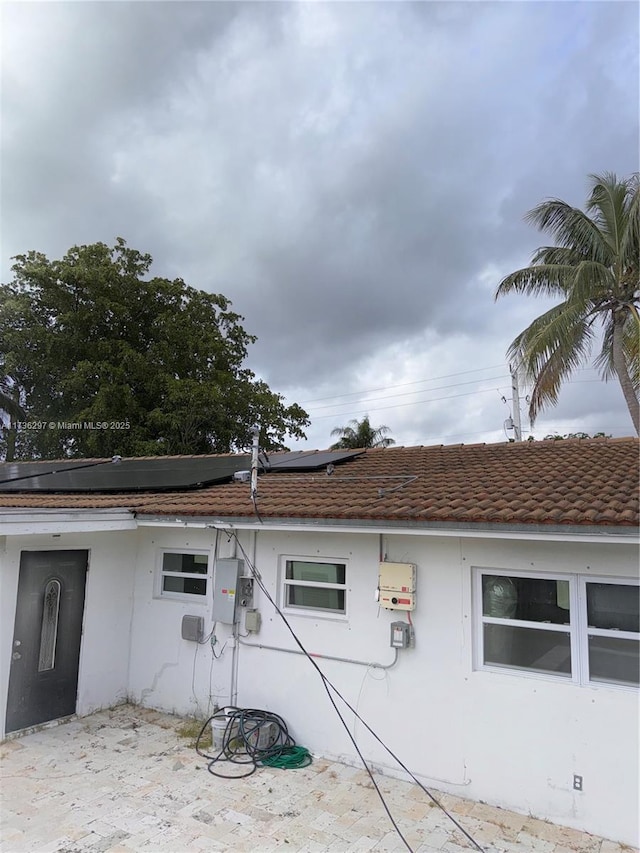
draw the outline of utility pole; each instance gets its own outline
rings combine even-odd
[[[512,401],[513,413],[514,435],[514,440],[519,442],[522,441],[519,388],[517,367],[510,363],[509,367],[511,375],[512,385]]]

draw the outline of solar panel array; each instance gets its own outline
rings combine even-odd
[[[299,451],[274,454],[268,457],[267,471],[304,471],[315,470],[325,467],[330,464],[339,464],[360,455],[363,451],[346,450],[330,451]]]
[[[44,462],[22,462],[0,463],[0,493],[34,492],[39,493],[174,491],[200,488],[230,481],[236,472],[250,469],[252,458],[248,455],[230,455],[215,457],[159,457],[151,459],[121,459],[96,461],[76,460]],[[358,455],[357,451],[298,451],[271,454],[267,459],[261,453],[261,470],[274,472],[283,471],[311,471],[348,460]]]
[[[74,466],[54,463],[6,463],[0,466],[0,492],[115,492],[181,490],[201,487],[230,480],[235,472],[247,468],[250,463],[250,456],[230,456],[226,457],[127,459],[115,462],[106,461]],[[5,469],[9,467],[18,475],[8,477]],[[20,471],[25,464],[25,472]]]

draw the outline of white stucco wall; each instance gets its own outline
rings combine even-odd
[[[135,598],[129,680],[129,693],[133,700],[153,708],[203,717],[210,715],[215,704],[221,706],[229,703],[231,654],[226,650],[219,660],[213,658],[210,643],[201,645],[181,639],[181,624],[183,615],[203,616],[206,637],[212,630],[212,583],[208,583],[208,595],[201,601],[182,601],[160,597],[156,586],[158,559],[163,548],[178,548],[204,550],[213,554],[216,536],[214,530],[164,530],[160,528],[144,528],[139,531],[138,566],[135,582]],[[215,650],[217,655],[230,632],[222,626],[216,633],[218,640]],[[221,537],[219,554],[226,557],[231,553],[227,537]]]
[[[412,616],[416,634],[416,648],[401,651],[398,666],[384,672],[319,660],[320,666],[380,737],[413,771],[443,789],[637,845],[638,839],[638,691],[602,685],[586,687],[547,677],[473,670],[471,566],[538,572],[586,573],[595,576],[634,576],[638,553],[634,547],[575,543],[535,543],[408,536],[385,536],[387,559],[418,564],[418,605]],[[405,616],[378,610],[372,596],[377,582],[378,537],[315,536],[313,550],[299,534],[259,537],[257,564],[273,594],[277,594],[277,556],[283,553],[349,558],[349,617],[347,623],[299,616],[289,619],[309,651],[385,662],[390,656],[388,622]],[[322,687],[307,660],[275,652],[247,650],[240,647],[240,705],[270,708],[286,718],[300,742],[321,753],[355,761],[354,751],[337,722]],[[263,630],[254,641],[270,645],[292,645],[278,617],[264,607]],[[354,725],[358,743],[367,758],[391,770],[393,761],[359,724]],[[572,789],[573,773],[583,775],[584,789],[580,794]]]
[[[114,531],[108,532],[30,535],[2,537],[4,544],[0,543],[0,666],[1,735],[4,736],[5,713],[11,658],[21,552],[37,550],[89,549],[89,569],[87,574],[83,631],[80,654],[77,711],[81,715],[125,701],[127,697],[130,636],[136,556],[136,531]]]
[[[384,535],[383,548],[388,560],[418,564],[417,608],[412,615],[416,633],[415,649],[400,650],[397,665],[388,670],[318,659],[318,665],[384,741],[417,775],[434,787],[638,845],[639,712],[637,691],[605,685],[584,687],[547,677],[473,670],[472,565],[517,571],[582,573],[597,576],[633,577],[637,570],[637,549],[630,545],[564,542],[535,542],[415,535]],[[229,625],[217,625],[216,660],[208,643],[198,645],[181,639],[181,621],[184,614],[203,615],[207,635],[211,630],[211,583],[207,600],[186,602],[157,596],[157,556],[163,547],[213,551],[216,534],[212,529],[141,527],[138,531],[6,538],[4,548],[0,539],[0,692],[6,698],[20,549],[90,548],[90,560],[80,672],[78,712],[83,713],[129,698],[149,707],[202,716],[231,701],[233,663],[237,663],[237,705],[272,710],[285,718],[295,739],[313,752],[355,763],[358,759],[308,659],[291,654],[247,647],[248,643],[295,648],[283,622],[257,588],[254,603],[263,618],[260,634],[246,637],[234,652]],[[240,539],[278,603],[281,556],[320,557],[347,561],[348,611],[345,619],[295,615],[288,618],[309,652],[388,664],[393,660],[389,624],[406,616],[379,609],[374,599],[381,542],[377,533],[260,532],[254,549],[253,533],[240,533]],[[366,758],[388,772],[397,772],[392,760],[345,708],[345,716]],[[219,556],[231,556],[234,548],[225,534],[219,534]],[[583,776],[584,792],[572,791],[573,773]]]

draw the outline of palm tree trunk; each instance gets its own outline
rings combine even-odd
[[[640,435],[640,405],[628,371],[622,343],[623,333],[624,317],[621,311],[616,311],[614,316],[612,352],[613,365],[617,375],[637,434]]]

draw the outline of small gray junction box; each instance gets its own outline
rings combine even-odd
[[[247,632],[254,633],[259,632],[261,624],[261,613],[256,609],[246,609],[245,626]]]
[[[182,639],[195,642],[199,642],[202,640],[204,629],[203,617],[200,616],[184,615],[182,619],[181,633]]]

